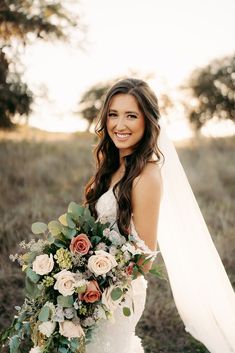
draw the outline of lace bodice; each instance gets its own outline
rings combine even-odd
[[[101,196],[97,202],[96,207],[96,208],[98,215],[98,219],[106,220],[112,223],[116,221],[117,209],[117,204],[116,199],[113,192],[113,188],[110,188]],[[131,233],[134,238],[136,241],[139,248],[145,252],[145,254],[149,254],[152,257],[157,255],[158,251],[154,252],[151,250],[139,236],[135,228],[132,216],[131,223]]]

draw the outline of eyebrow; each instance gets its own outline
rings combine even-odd
[[[134,114],[138,115],[140,114],[134,111],[127,111],[124,113],[129,114]],[[119,111],[112,109],[110,109],[109,112],[113,112],[117,113]]]

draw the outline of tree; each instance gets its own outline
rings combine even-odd
[[[26,115],[30,113],[30,106],[33,100],[31,91],[27,87],[27,85],[21,82],[20,78],[16,73],[9,74],[9,64],[3,51],[0,51],[0,127],[8,128],[12,126],[11,117],[17,113],[20,115],[26,114]]]
[[[107,82],[99,83],[98,83],[94,85],[84,93],[79,103],[79,112],[82,116],[84,119],[88,121],[88,124],[87,131],[89,131],[91,126],[93,122],[96,118],[99,111],[102,105],[104,95],[112,84],[114,83],[114,81]]]
[[[55,39],[66,40],[70,37],[70,30],[78,25],[79,20],[78,16],[74,15],[73,11],[60,2],[47,0],[0,0],[0,94],[0,127],[9,127],[13,126],[12,119],[17,112],[21,115],[30,114],[30,107],[33,100],[33,95],[26,83],[22,81],[22,68],[20,68],[20,53],[27,44],[31,43],[37,39],[46,40],[51,40]]]
[[[112,85],[123,77],[119,77],[119,78],[104,82],[95,84],[84,93],[79,103],[79,112],[82,116],[88,123],[87,131],[89,131],[92,124],[95,120],[102,105],[104,96],[105,94]],[[165,92],[159,96],[159,104],[160,110],[163,115],[167,115],[170,110],[174,106],[173,102],[169,96]],[[149,74],[147,78],[151,77]],[[147,80],[145,77],[143,79]]]
[[[187,103],[186,106],[189,120],[197,131],[208,121],[213,118],[224,119],[232,119],[235,123],[235,56],[230,56],[217,60],[215,60],[205,67],[194,70],[186,84],[182,88],[190,91],[190,93],[193,98],[194,107]]]

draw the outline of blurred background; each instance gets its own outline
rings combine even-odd
[[[233,0],[206,0],[202,1],[170,0],[118,0],[66,0],[62,2],[46,0],[0,0],[0,244],[0,330],[7,326],[15,313],[14,306],[22,303],[24,296],[24,278],[17,264],[10,262],[9,255],[19,251],[18,243],[25,238],[30,239],[30,224],[38,220],[46,222],[61,215],[71,200],[79,202],[83,200],[84,187],[94,169],[92,149],[97,140],[94,134],[94,121],[101,106],[104,93],[118,79],[129,76],[146,80],[157,94],[162,116],[166,122],[168,134],[174,142],[215,244],[232,284],[235,288],[235,69],[234,21],[235,4]],[[145,312],[137,326],[137,333],[142,338],[146,353],[156,353],[207,352],[206,348],[186,333],[176,310],[168,281],[150,278]]]

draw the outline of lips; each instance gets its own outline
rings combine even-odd
[[[128,137],[132,134],[128,133],[121,133],[115,132],[115,136],[116,136],[118,140],[124,140],[128,139]]]

